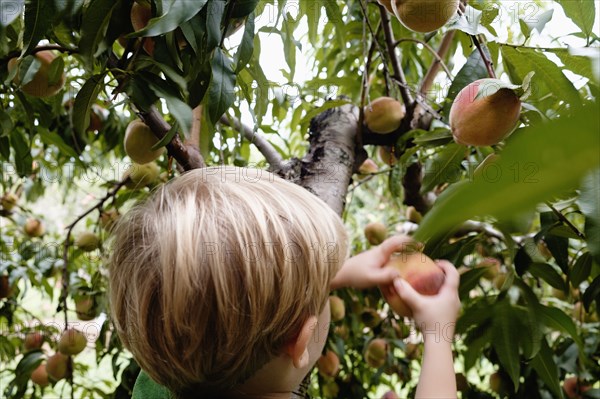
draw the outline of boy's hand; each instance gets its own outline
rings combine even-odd
[[[411,308],[416,326],[424,332],[432,331],[441,329],[447,331],[449,327],[453,333],[455,324],[460,306],[460,301],[458,295],[459,279],[459,274],[454,265],[445,260],[437,260],[436,263],[445,273],[445,280],[437,295],[421,295],[407,282],[401,278],[394,279],[393,284],[396,291],[403,301]]]
[[[383,268],[394,252],[399,251],[409,245],[414,248],[414,242],[409,236],[394,236],[387,239],[378,246],[352,257],[347,260],[331,282],[331,288],[332,290],[344,287],[350,287],[361,289],[393,283],[391,282],[400,275],[394,268]]]

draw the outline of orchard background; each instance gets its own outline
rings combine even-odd
[[[462,310],[456,329],[455,356],[457,379],[462,398],[600,398],[600,265],[600,135],[598,102],[600,71],[598,2],[587,0],[533,1],[463,1],[446,25],[428,34],[410,31],[376,1],[160,0],[19,0],[0,2],[0,157],[2,162],[0,224],[0,388],[2,397],[129,398],[139,368],[121,345],[111,326],[106,299],[106,244],[113,221],[152,190],[187,169],[220,164],[266,168],[314,192],[342,216],[351,235],[353,255],[371,247],[362,230],[370,223],[384,223],[383,234],[414,234],[431,258],[447,258],[460,267]],[[379,398],[391,390],[404,399],[413,393],[419,374],[419,337],[415,330],[387,307],[378,289],[337,291],[337,312],[329,337],[327,361],[307,379],[304,389],[314,398]],[[496,90],[513,90],[522,99],[518,128],[507,138],[491,146],[464,146],[454,142],[449,123],[450,106],[461,89],[481,78],[496,78]],[[377,134],[363,122],[372,102],[383,95],[402,102],[406,114],[388,134]],[[150,165],[134,166],[124,147],[125,128],[135,119],[143,120],[151,133],[131,147],[166,147]],[[59,343],[66,323],[85,334],[88,347]],[[475,127],[504,111],[492,108],[466,124]],[[372,340],[383,345],[384,355],[374,360],[365,353]],[[453,3],[439,0],[438,8]]]

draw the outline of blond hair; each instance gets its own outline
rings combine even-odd
[[[114,231],[113,250],[109,263],[111,313],[118,335],[140,365],[154,380],[175,392],[184,392],[188,389],[225,390],[241,382],[278,354],[283,345],[298,333],[303,322],[311,315],[319,315],[326,303],[330,282],[347,255],[347,236],[340,218],[324,202],[304,189],[263,170],[226,167],[214,167],[190,171],[163,186],[147,200],[127,213]]]

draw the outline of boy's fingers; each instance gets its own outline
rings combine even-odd
[[[373,283],[379,285],[383,285],[393,283],[394,279],[400,277],[399,273],[396,268],[391,267],[387,267],[377,270],[373,275]]]
[[[444,286],[450,288],[454,290],[458,289],[460,281],[460,276],[455,266],[450,262],[446,260],[436,260],[435,263],[442,268],[445,274],[445,279]]]
[[[393,282],[394,288],[402,300],[414,311],[415,308],[420,299],[421,295],[407,282],[401,278],[396,278]]]
[[[382,252],[385,258],[389,258],[393,253],[409,249],[414,249],[418,247],[418,243],[415,242],[411,237],[403,235],[397,235],[391,237],[387,239],[380,245],[380,249]]]

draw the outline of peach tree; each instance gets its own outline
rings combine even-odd
[[[458,387],[462,398],[515,398],[600,397],[600,321],[600,128],[598,119],[599,67],[596,5],[590,0],[529,1],[467,0],[300,0],[14,0],[0,2],[0,158],[2,163],[0,221],[0,379],[4,397],[129,397],[139,368],[115,335],[106,301],[106,242],[118,217],[153,189],[187,170],[220,164],[265,168],[315,193],[343,217],[352,238],[352,253],[362,252],[392,234],[411,234],[430,258],[447,258],[460,269],[462,310],[453,338]],[[332,323],[323,357],[298,391],[315,398],[410,397],[419,378],[420,334],[386,304],[379,288],[364,291],[340,290],[332,293]],[[555,31],[562,24],[571,24],[570,32]]]

